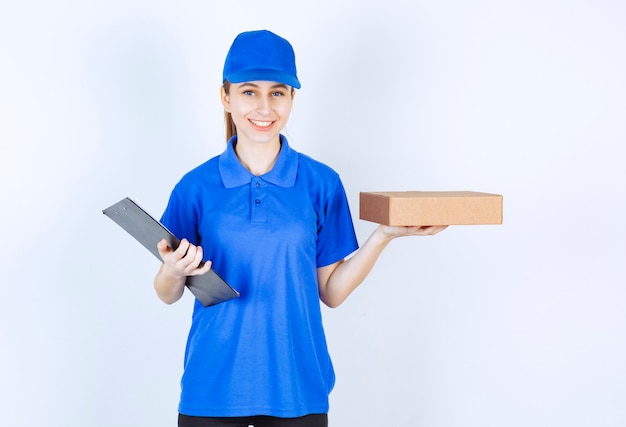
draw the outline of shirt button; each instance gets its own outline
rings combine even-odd
[[[260,182],[256,182],[255,186],[258,188],[261,187],[261,183]]]
[[[261,202],[261,200],[259,199],[255,199],[255,202],[258,206]]]

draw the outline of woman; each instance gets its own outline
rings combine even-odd
[[[327,166],[293,150],[281,132],[287,123],[300,82],[297,77],[294,52],[288,41],[267,30],[241,33],[234,41],[225,61],[221,99],[226,114],[228,143],[225,151],[185,175],[173,191],[161,221],[175,234],[184,238],[175,252],[163,240],[158,246],[163,263],[155,278],[155,288],[158,296],[169,305],[182,297],[186,276],[205,274],[212,266],[217,273],[240,292],[240,298],[205,308],[196,300],[186,351],[179,414],[179,426],[275,426],[314,427],[327,426],[328,396],[334,384],[334,374],[324,335],[319,299],[331,308],[339,306],[365,278],[388,243],[398,236],[435,234],[446,227],[397,227],[379,226],[359,250],[344,189],[337,173]],[[203,259],[209,260],[201,267],[197,267]]]

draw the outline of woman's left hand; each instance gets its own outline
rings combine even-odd
[[[380,229],[387,237],[392,238],[400,237],[405,236],[431,236],[436,234],[449,227],[445,225],[441,226],[392,226],[380,225]]]
[[[379,225],[363,245],[347,260],[341,260],[333,264],[318,268],[318,286],[321,300],[329,307],[338,307],[364,279],[368,275],[382,251],[395,237],[410,236],[427,236],[434,235],[444,230],[448,226],[393,226]]]

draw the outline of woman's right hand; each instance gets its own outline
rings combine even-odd
[[[192,244],[186,239],[182,239],[178,248],[174,250],[169,246],[164,238],[156,245],[163,262],[161,272],[173,278],[180,278],[205,274],[211,269],[211,263],[209,260],[200,266],[203,260],[203,251],[201,246],[196,246]]]
[[[171,304],[179,300],[183,295],[187,276],[193,276],[205,274],[211,269],[211,262],[206,262],[200,267],[203,256],[203,252],[201,247],[190,244],[187,239],[183,239],[176,251],[169,247],[165,239],[163,239],[156,245],[163,262],[154,280],[154,287],[159,298],[167,304]]]

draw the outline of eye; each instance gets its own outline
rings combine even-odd
[[[272,93],[272,96],[279,97],[284,96],[284,93],[280,91],[276,91]]]
[[[250,90],[244,90],[243,93],[245,95],[250,96],[254,95],[254,92]]]

